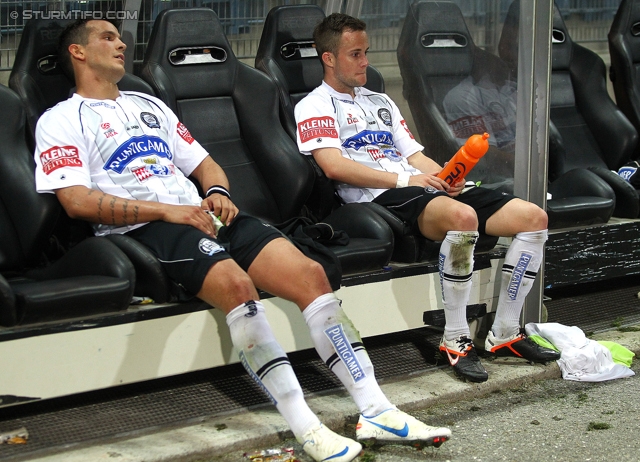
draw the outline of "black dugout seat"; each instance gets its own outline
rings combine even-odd
[[[35,130],[38,119],[46,110],[67,99],[73,91],[75,84],[64,75],[58,62],[57,41],[64,28],[74,20],[40,19],[33,19],[26,22],[9,80],[9,86],[19,95],[26,110],[27,118],[27,140],[32,150],[35,145]],[[137,273],[135,295],[151,298],[158,303],[163,303],[177,298],[180,290],[171,283],[160,264],[149,250],[126,236],[115,235],[107,237],[121,248],[133,263]],[[73,220],[60,220],[65,225],[58,225],[56,231],[57,237],[65,246],[72,245],[83,237],[88,231],[86,224]],[[120,90],[138,91],[153,95],[153,89],[140,78],[131,74],[126,74],[119,83]],[[127,55],[130,59],[133,54],[131,49]]]
[[[9,86],[21,97],[27,113],[27,122],[29,130],[27,134],[29,142],[33,145],[33,138],[37,121],[44,111],[67,99],[73,91],[74,83],[65,76],[57,60],[57,41],[64,28],[75,20],[39,19],[31,19],[26,22],[9,79]],[[153,94],[152,89],[142,80],[130,74],[126,74],[119,84],[121,90],[141,91],[146,93]],[[126,53],[126,59],[133,59],[133,48]]]
[[[294,114],[294,106],[310,92],[322,83],[323,70],[313,42],[313,29],[326,17],[323,9],[316,5],[291,5],[272,8],[266,17],[255,61],[255,67],[267,73],[275,82],[278,88],[280,103],[280,114],[284,127],[292,138],[296,140],[296,126]],[[384,92],[384,80],[379,71],[370,65],[367,69],[367,82],[365,87],[375,92]]]
[[[299,153],[295,143],[280,124],[277,88],[271,79],[263,73],[238,61],[233,52],[215,12],[210,8],[163,10],[156,19],[140,74],[186,125],[194,136],[225,171],[229,179],[234,202],[240,209],[274,224],[279,224],[299,215],[313,185],[314,176],[309,164]],[[339,208],[322,221],[348,233],[350,240],[347,246],[330,246],[341,262],[344,274],[380,269],[389,261],[393,247],[393,235],[386,223],[369,210],[356,206]]]
[[[611,62],[610,75],[615,95],[616,103],[638,132],[640,132],[640,78],[638,74],[640,67],[640,0],[622,0],[614,18],[608,35],[609,49]],[[636,159],[640,159],[640,142],[636,147],[632,157]]]
[[[408,102],[426,153],[442,165],[450,159],[470,134],[487,131],[492,135],[489,151],[469,175],[469,179],[480,181],[486,186],[509,190],[509,181],[513,176],[513,159],[515,155],[515,78],[508,63],[475,45],[459,8],[454,2],[422,2],[412,3],[405,20],[398,45],[398,60],[404,84],[403,93]],[[581,224],[608,222],[615,205],[614,194],[610,187],[594,173],[584,170],[550,184],[549,190],[556,193],[546,204],[550,227],[557,228]]]
[[[35,187],[33,155],[25,141],[25,112],[20,99],[13,91],[0,85],[0,104],[5,119],[0,126],[0,170],[3,180],[0,184],[0,301],[0,326],[37,323],[125,310],[130,303],[135,282],[135,271],[130,261],[114,244],[103,238],[86,239],[56,260],[60,253],[53,248],[52,232],[62,212],[59,204],[53,194],[38,194]]]
[[[323,81],[323,68],[313,43],[313,31],[316,25],[325,18],[325,12],[317,5],[293,5],[274,7],[269,12],[266,18],[255,61],[255,67],[270,76],[277,86],[280,103],[280,115],[282,123],[292,139],[296,140],[296,126],[294,112],[295,105]],[[392,260],[399,262],[414,262],[423,258],[426,251],[427,241],[414,235],[406,224],[378,204],[368,203],[358,205],[369,208],[382,217],[392,229],[394,234],[394,249]],[[305,204],[311,215],[322,218],[341,205],[335,193],[333,182],[327,178],[311,156],[304,156],[311,163],[316,175],[313,191]],[[366,88],[378,92],[384,92],[384,81],[379,71],[372,66],[368,66]]]
[[[609,96],[606,86],[606,67],[602,59],[594,52],[573,42],[558,7],[554,5],[552,37],[552,60],[550,98],[550,123],[552,127],[550,141],[550,157],[556,160],[549,165],[549,178],[559,178],[574,168],[586,168],[600,177],[614,190],[616,201],[613,217],[637,218],[640,210],[640,205],[637,191],[614,172],[632,157],[638,144],[638,133],[626,117]],[[500,41],[499,51],[507,60],[517,56],[518,37],[519,1],[514,0],[509,9]]]

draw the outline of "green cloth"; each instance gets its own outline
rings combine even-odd
[[[603,346],[610,350],[612,357],[613,361],[618,364],[625,365],[623,366],[631,367],[632,361],[635,354],[623,346],[614,342],[608,341],[597,341]]]
[[[528,336],[530,339],[539,345],[559,352],[558,348],[557,348],[543,337],[539,335],[534,334]]]

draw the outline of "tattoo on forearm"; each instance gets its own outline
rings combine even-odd
[[[111,210],[111,219],[112,225],[116,225],[115,212],[115,204],[117,200],[117,197],[113,196],[111,200],[109,205]]]
[[[97,214],[98,222],[101,223],[102,223],[102,203],[104,199],[106,196],[106,194],[104,194],[98,198],[98,207]]]
[[[122,207],[123,211],[123,221],[126,226],[128,224],[127,217],[127,210],[129,202],[128,200],[125,200]]]
[[[133,215],[134,223],[138,223],[138,217],[139,207],[137,204],[133,209]]]

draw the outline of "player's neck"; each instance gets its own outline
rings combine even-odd
[[[339,93],[350,95],[355,100],[355,88],[344,84],[343,82],[328,75],[325,75],[324,81],[334,90]]]
[[[107,79],[101,76],[100,76],[89,73],[88,74],[80,75],[76,74],[76,93],[86,98],[102,100],[115,100],[119,95],[119,90],[117,84],[111,79]]]

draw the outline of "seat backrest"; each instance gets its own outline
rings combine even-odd
[[[57,62],[57,45],[59,36],[67,25],[74,20],[59,20],[31,19],[26,22],[9,79],[9,85],[22,99],[26,109],[29,132],[34,134],[37,121],[41,114],[61,101],[67,99],[73,84],[63,73]]]
[[[34,172],[35,166],[32,154],[25,141],[26,120],[25,111],[18,95],[10,89],[0,85],[0,106],[3,112],[3,121],[0,125],[0,173],[3,179],[0,183],[0,260],[0,272],[17,271],[40,264],[42,254],[49,243],[49,239],[61,210],[59,203],[53,194],[40,194],[36,192]]]
[[[264,73],[242,63],[235,57],[218,18],[213,10],[205,8],[163,10],[156,19],[140,74],[189,129],[191,133],[225,171],[230,181],[233,200],[242,210],[274,223],[281,222],[299,214],[312,186],[313,179],[310,167],[280,123],[278,94],[275,84]]]
[[[512,177],[512,162],[515,139],[515,84],[510,79],[510,71],[507,65],[496,56],[483,50],[475,45],[460,8],[453,2],[422,1],[413,3],[408,10],[401,33],[397,50],[398,61],[403,81],[403,94],[412,113],[421,143],[425,146],[425,153],[441,164],[446,163],[471,134],[487,132],[491,134],[490,143],[492,147],[486,157],[468,176],[486,181],[491,177]]]
[[[561,13],[555,4],[552,31],[552,59],[550,99],[550,119],[562,138],[562,144],[565,150],[563,167],[565,172],[576,168],[595,167],[609,169],[617,169],[630,157],[637,143],[637,132],[609,96],[606,87],[606,68],[602,59],[594,52],[572,41]],[[501,40],[500,52],[506,56],[517,56],[518,42],[519,0],[514,0],[506,19]],[[550,172],[550,176],[560,174],[564,172]]]
[[[640,79],[637,75],[640,71],[640,0],[622,0],[612,23],[608,36],[609,49],[611,62],[610,76],[612,81],[617,105],[631,122],[638,131],[640,131]],[[640,155],[640,149],[636,149],[633,157],[637,159]]]
[[[38,119],[46,110],[67,99],[73,91],[74,83],[63,73],[58,61],[58,54],[57,50],[58,38],[66,26],[72,23],[74,19],[31,19],[26,22],[9,79],[9,86],[20,96],[26,109],[28,129],[27,135],[29,141],[33,144],[35,129]],[[119,84],[120,89],[138,91],[153,94],[153,90],[142,80],[130,74],[126,74]],[[133,58],[133,48],[126,54],[126,58]]]
[[[322,82],[323,68],[313,43],[313,31],[316,25],[326,17],[321,7],[314,5],[290,5],[273,7],[267,15],[255,60],[255,67],[263,71],[273,79],[278,87],[281,110],[280,114],[284,127],[292,138],[296,139],[294,109],[297,103]],[[367,70],[367,81],[366,88],[378,92],[384,92],[384,81],[379,71],[370,65]]]

